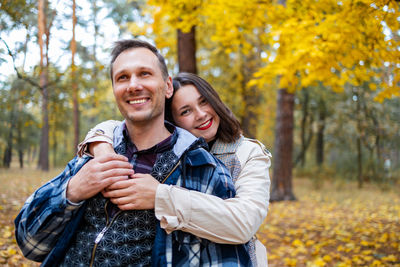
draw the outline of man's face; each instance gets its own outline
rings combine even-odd
[[[170,97],[173,91],[171,79],[163,80],[162,73],[156,55],[146,48],[133,48],[124,51],[118,56],[112,65],[113,71],[113,89],[117,104],[121,113],[125,118],[127,123],[138,124],[150,123],[156,121],[164,122],[164,111],[165,97]]]

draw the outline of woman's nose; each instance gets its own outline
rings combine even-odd
[[[205,109],[204,111],[201,107],[197,107],[196,110],[196,119],[199,120],[203,119],[206,115]]]

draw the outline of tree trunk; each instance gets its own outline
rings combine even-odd
[[[56,166],[57,166],[57,155],[58,155],[57,151],[58,147],[57,136],[57,131],[51,131],[50,133],[50,137],[52,141],[52,157],[53,167]],[[57,125],[57,114],[53,113],[52,115],[51,113],[51,120],[55,123],[53,124]]]
[[[246,83],[248,82],[244,82],[242,86],[243,86],[243,101],[245,106],[244,109],[245,111],[243,116],[241,120],[241,126],[243,131],[243,135],[250,138],[256,138],[257,131],[258,115],[255,109],[258,107],[259,103],[259,96],[257,93],[257,88],[253,87],[246,89]]]
[[[9,131],[7,139],[7,143],[6,148],[4,152],[3,162],[3,166],[6,168],[10,168],[11,163],[12,159],[13,141],[14,134],[14,130],[16,125],[15,115],[14,106],[10,109],[9,120],[10,126]],[[11,94],[14,94],[14,93],[12,89]],[[12,95],[10,96],[13,97]]]
[[[300,161],[301,167],[304,167],[306,162],[306,153],[313,137],[313,133],[312,126],[314,118],[312,113],[309,113],[309,94],[307,90],[303,88],[302,93],[304,97],[302,104],[302,117],[300,129],[301,149],[294,162],[294,166],[292,167],[296,166]],[[308,137],[306,131],[308,127],[309,130]]]
[[[78,99],[79,95],[77,83],[76,71],[75,60],[74,62],[76,51],[75,26],[77,21],[76,14],[76,4],[75,0],[73,0],[72,3],[72,12],[73,10],[72,19],[72,29],[71,52],[72,57],[71,68],[71,80],[72,84],[73,106],[73,113],[74,135],[74,148],[76,149],[78,145],[80,140],[79,135],[80,129],[79,124],[79,101]]]
[[[361,142],[361,138],[359,137],[357,137],[357,168],[357,174],[358,188],[362,188],[363,184],[362,173],[362,153]]]
[[[253,53],[248,53],[243,50],[243,45],[238,53],[240,60],[240,68],[242,76],[241,78],[241,95],[243,103],[243,109],[244,111],[240,119],[241,123],[241,127],[244,135],[251,138],[257,138],[257,127],[259,123],[259,117],[261,114],[260,103],[263,97],[259,89],[255,86],[247,86],[250,80],[254,79],[254,73],[259,69],[262,64],[261,57],[263,50],[261,42],[258,40],[261,38],[255,38],[249,41],[253,48]]]
[[[42,98],[42,126],[41,133],[40,150],[39,155],[38,168],[47,171],[49,168],[49,157],[48,153],[49,149],[49,143],[48,136],[49,132],[48,111],[48,106],[47,75],[47,71],[44,64],[44,51],[43,35],[45,34],[46,22],[45,24],[44,0],[38,0],[38,40],[40,51],[40,77],[39,83],[41,88]]]
[[[294,106],[294,93],[288,93],[286,89],[280,89],[278,93],[278,97],[276,121],[273,168],[273,174],[271,196],[270,200],[273,201],[290,200],[294,200],[296,199],[292,191],[292,162],[293,140],[294,116],[293,118]]]
[[[12,158],[12,148],[9,143],[8,143],[6,148],[4,152],[3,161],[3,166],[6,168],[10,168],[10,166]]]
[[[321,99],[319,105],[318,110],[319,114],[318,127],[317,133],[316,152],[316,162],[319,167],[321,167],[324,161],[324,133],[326,120],[326,108],[324,100]]]
[[[92,0],[92,13],[93,11],[92,21],[94,28],[94,41],[92,49],[93,49],[92,54],[93,68],[91,76],[92,83],[93,93],[96,94],[98,90],[98,72],[97,55],[96,50],[97,52],[97,40],[99,33],[99,24],[97,21],[97,17],[99,10],[96,0]],[[96,110],[99,105],[99,98],[95,96],[93,103],[93,108]],[[96,118],[92,116],[88,119],[89,121],[89,125],[94,125]]]
[[[40,85],[42,88],[42,123],[41,136],[39,156],[39,161],[38,168],[45,171],[49,171],[49,131],[48,108],[48,101],[47,78],[47,70],[43,69],[40,75]]]
[[[196,50],[195,29],[194,25],[188,33],[183,33],[181,30],[177,29],[178,47],[178,58],[179,72],[197,73],[196,60]]]
[[[259,105],[262,97],[256,86],[249,87],[248,82],[255,77],[253,77],[254,72],[260,67],[261,49],[259,43],[253,42],[253,46],[256,51],[247,55],[242,51],[240,51],[241,64],[242,82],[241,81],[242,93],[241,91],[244,108],[244,112],[245,111],[241,117],[241,125],[244,135],[251,138],[256,138],[259,113]]]
[[[20,118],[19,119],[17,125],[17,146],[19,161],[20,168],[22,169],[24,164],[23,159],[24,151],[23,146],[24,148],[22,137],[22,122]],[[22,103],[19,103],[19,114],[21,114],[22,110]]]
[[[13,128],[15,128],[11,125],[8,138],[7,139],[7,145],[4,153],[3,162],[3,166],[6,168],[10,168],[11,163],[12,159],[12,154],[13,136]]]
[[[358,89],[355,93],[357,99],[356,103],[356,107],[357,125],[358,134],[356,142],[357,150],[357,174],[358,188],[362,188],[363,184],[362,171],[362,149],[361,145],[362,133],[362,128],[361,123],[362,125],[360,114],[361,110],[360,95]]]
[[[22,149],[20,149],[18,150],[19,160],[20,168],[22,169],[24,166],[23,160],[23,156],[24,154]]]

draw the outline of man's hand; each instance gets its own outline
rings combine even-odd
[[[129,179],[127,178],[134,174],[133,168],[125,156],[114,154],[106,154],[108,155],[98,157],[91,160],[82,167],[77,174],[72,177],[67,186],[67,198],[72,202],[77,203],[83,200],[85,200],[95,195],[108,186],[116,182]]]
[[[155,205],[155,197],[157,188],[160,183],[153,177],[149,174],[144,174],[136,173],[130,179],[116,182],[109,186],[102,192],[104,197],[110,198],[111,202],[115,204],[122,210],[130,210],[153,209]]]

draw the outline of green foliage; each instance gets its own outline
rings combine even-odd
[[[31,0],[0,0],[0,31],[6,30],[10,30],[10,28],[18,27],[22,25],[25,27],[29,27],[29,20],[26,18],[29,18],[29,14],[32,13],[37,1]]]
[[[34,98],[31,93],[30,87],[24,82],[14,77],[10,77],[8,86],[0,90],[0,95],[2,100],[0,103],[0,109],[2,110],[0,118],[0,155],[3,163],[4,152],[10,145],[18,151],[24,151],[36,145],[38,138],[38,133],[39,131],[37,118],[30,108],[34,105]]]
[[[368,85],[364,85],[364,88],[360,88],[348,86],[342,94],[329,93],[329,91],[311,87],[306,89],[309,94],[309,122],[306,126],[306,135],[313,135],[306,154],[306,166],[297,165],[299,175],[316,173],[319,169],[316,162],[316,150],[317,108],[318,100],[322,98],[327,104],[327,113],[324,138],[325,142],[325,161],[320,171],[338,179],[357,180],[359,169],[358,165],[357,138],[361,139],[361,174],[363,181],[384,184],[395,182],[400,178],[396,173],[400,166],[398,148],[400,144],[399,113],[400,100],[397,98],[385,100],[383,104],[373,101],[374,93],[368,89]],[[301,151],[300,129],[304,104],[304,96],[300,91],[297,95],[298,99],[298,105],[295,112],[295,158]],[[385,170],[384,164],[385,160],[390,160],[390,170]],[[388,172],[392,173],[389,179]]]

